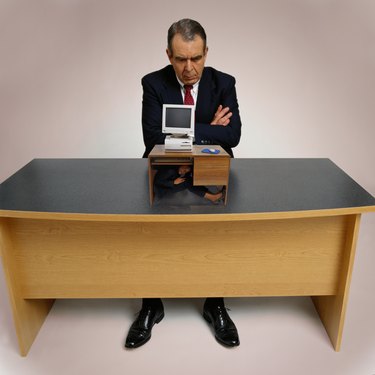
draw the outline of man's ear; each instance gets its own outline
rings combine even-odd
[[[171,51],[167,48],[166,51],[168,58],[171,59],[173,55]]]

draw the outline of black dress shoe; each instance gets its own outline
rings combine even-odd
[[[215,333],[215,337],[217,341],[221,344],[225,346],[230,347],[238,346],[240,343],[238,333],[235,325],[229,316],[223,303],[215,303],[213,304],[206,301],[203,312],[203,316],[205,320],[213,326]]]
[[[136,348],[141,346],[149,341],[151,337],[151,332],[153,327],[155,323],[159,323],[164,317],[164,309],[162,304],[160,300],[160,304],[148,305],[144,304],[137,318],[133,323],[130,328],[126,339],[125,346],[127,348]]]

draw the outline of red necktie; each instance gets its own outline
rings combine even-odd
[[[185,90],[184,103],[186,105],[194,105],[194,100],[192,96],[191,91],[193,87],[192,85],[186,85],[184,86]]]

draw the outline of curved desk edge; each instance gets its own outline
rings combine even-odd
[[[264,220],[287,219],[347,215],[375,212],[375,206],[362,206],[358,207],[354,207],[312,210],[291,211],[271,212],[240,213],[198,214],[112,214],[80,213],[48,212],[24,211],[0,210],[0,218],[46,219],[51,220],[74,220],[97,221],[130,222],[188,222],[198,222],[203,221],[207,222],[226,221]]]

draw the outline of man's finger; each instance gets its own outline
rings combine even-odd
[[[222,105],[219,105],[219,106],[215,114],[215,117],[218,116],[222,109],[223,108]]]

